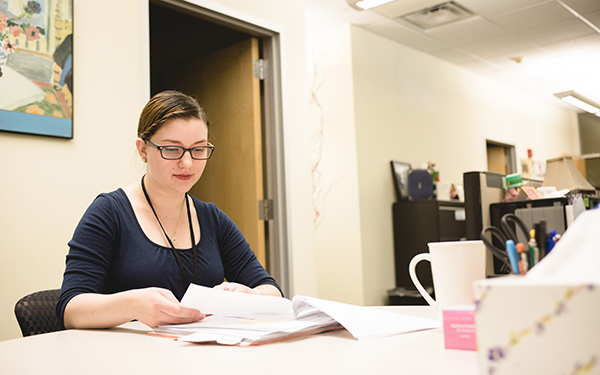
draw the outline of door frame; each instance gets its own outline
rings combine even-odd
[[[146,3],[144,19],[149,20],[149,2],[161,5],[225,27],[243,32],[259,39],[261,47],[260,53],[264,62],[264,78],[262,82],[261,104],[263,128],[264,197],[273,203],[270,208],[272,214],[267,223],[266,252],[269,272],[277,281],[286,296],[292,295],[292,280],[289,249],[289,229],[287,205],[283,119],[283,109],[281,71],[281,30],[273,25],[257,24],[261,21],[209,2],[198,0],[150,0]],[[143,34],[146,39],[144,55],[148,63],[143,64],[148,82],[145,89],[149,97],[150,89],[150,63],[149,38],[150,26],[148,21]]]

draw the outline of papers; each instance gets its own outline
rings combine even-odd
[[[198,309],[208,316],[201,321],[188,324],[159,326],[150,334],[176,336],[181,341],[247,346],[260,344],[344,328],[354,337],[359,340],[409,332],[440,327],[440,321],[390,312],[303,296],[295,296],[292,300],[276,297],[227,292],[191,284],[180,303],[184,306]]]

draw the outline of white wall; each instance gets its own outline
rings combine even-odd
[[[486,138],[515,145],[517,159],[527,158],[527,148],[532,149],[536,158],[542,160],[558,156],[562,153],[579,154],[579,143],[576,113],[558,106],[515,91],[496,82],[406,47],[353,25],[351,29],[354,96],[356,126],[363,275],[366,304],[383,304],[386,300],[386,290],[395,287],[394,253],[391,206],[395,199],[389,161],[394,160],[408,162],[418,169],[427,160],[435,163],[442,181],[462,184],[462,173],[468,171],[487,170]]]
[[[313,163],[313,202],[315,213],[315,247],[319,297],[349,303],[362,305],[364,284],[361,259],[360,215],[358,201],[358,185],[354,110],[350,28],[348,23],[320,7],[307,4],[307,52],[310,107],[311,143],[311,159]]]
[[[21,296],[34,291],[60,287],[68,243],[76,225],[84,211],[98,193],[110,191],[138,179],[142,172],[142,166],[134,162],[134,146],[138,116],[149,95],[147,28],[147,0],[126,1],[114,0],[96,1],[74,0],[74,125],[74,139],[66,140],[18,134],[0,133],[0,232],[2,236],[0,274],[0,341],[21,336],[13,311],[14,305]],[[304,4],[291,0],[220,0],[208,2],[199,0],[195,3],[252,21],[279,28],[282,35],[284,121],[287,152],[288,205],[294,288],[297,293],[316,295],[316,275],[314,259],[310,177],[310,161],[304,150],[310,139],[306,128],[308,108],[305,94],[306,82]]]

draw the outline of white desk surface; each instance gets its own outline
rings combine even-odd
[[[326,374],[430,374],[434,375],[451,374],[469,375],[479,373],[476,351],[445,350],[442,329],[430,330],[359,341],[343,330],[253,347],[235,347],[186,343],[144,335],[151,329],[138,322],[132,322],[112,329],[100,330],[70,330],[44,334],[0,342],[0,374],[101,374],[105,375],[124,374],[240,374],[301,374],[305,375]],[[436,316],[430,306],[391,306],[382,308],[401,313],[432,318]]]

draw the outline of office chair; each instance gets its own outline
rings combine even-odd
[[[56,316],[56,306],[60,293],[60,289],[54,289],[41,291],[29,294],[20,299],[15,306],[15,315],[19,324],[23,337],[39,334],[57,331],[62,329]]]

